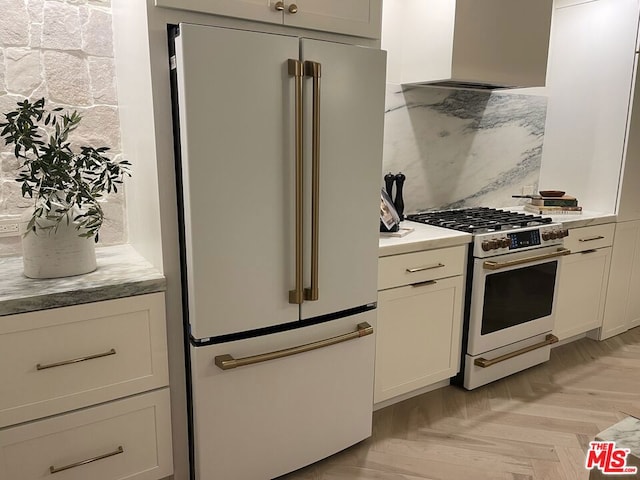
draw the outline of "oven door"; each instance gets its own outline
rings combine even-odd
[[[469,327],[468,354],[477,355],[553,330],[560,257],[571,252],[566,249],[554,246],[474,260]]]

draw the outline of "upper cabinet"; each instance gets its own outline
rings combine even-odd
[[[386,1],[384,5],[382,47],[388,51],[388,81],[399,84],[412,83],[422,83],[446,86],[468,86],[484,88],[499,88],[545,86],[545,81],[553,0],[407,0],[402,2]]]
[[[207,13],[296,27],[362,37],[380,39],[382,10],[382,0],[222,0],[155,0],[155,6]]]

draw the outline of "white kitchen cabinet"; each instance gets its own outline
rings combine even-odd
[[[172,474],[171,434],[164,293],[137,296],[10,315],[0,316],[0,479],[33,480],[48,477],[53,469],[74,465],[59,476],[66,479],[118,480],[125,478],[140,480],[156,480]]]
[[[611,257],[611,245],[613,241],[614,224],[569,229],[569,235],[565,240],[565,247],[571,250],[572,254],[562,258],[557,298],[554,334],[561,340],[602,327]]]
[[[286,0],[282,1],[274,0],[155,0],[156,6],[214,14],[302,28],[370,38],[380,38],[382,11],[382,0]]]
[[[640,324],[640,266],[640,221],[616,223],[615,237],[613,244],[611,266],[608,284],[604,318],[599,337],[602,340],[623,332]]]
[[[379,284],[386,288],[378,293],[378,331],[376,345],[376,355],[374,403],[385,401],[453,377],[459,372],[464,291],[464,260],[466,256],[466,248],[461,246],[380,258]],[[392,277],[406,274],[410,276],[401,285],[388,288],[395,283],[388,281]],[[438,275],[438,272],[446,272],[448,276]]]

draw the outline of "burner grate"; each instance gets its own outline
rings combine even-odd
[[[412,221],[470,233],[493,231],[538,225],[552,222],[552,218],[485,207],[437,211],[407,215],[407,219]]]

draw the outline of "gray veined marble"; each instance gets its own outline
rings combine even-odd
[[[404,194],[406,212],[425,210],[474,206],[506,207],[518,204],[511,195],[520,194],[523,186],[533,186],[536,190],[538,185],[546,112],[546,97],[499,92],[485,92],[424,87],[406,87],[388,84],[386,105],[383,173],[402,171],[407,177]]]
[[[24,276],[23,271],[22,257],[10,257],[0,258],[0,316],[124,297],[162,291],[166,290],[166,281],[163,275],[150,264],[129,245],[96,248],[98,269],[87,274],[55,279],[30,279]]]
[[[625,448],[630,450],[630,455],[634,456],[638,459],[640,459],[640,419],[630,416],[626,417],[626,418],[598,434],[596,439],[602,441],[615,441],[617,448]]]

